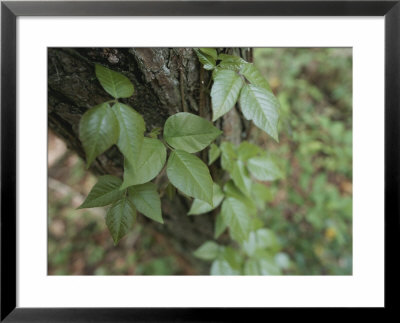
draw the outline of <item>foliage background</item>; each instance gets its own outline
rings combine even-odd
[[[285,262],[284,273],[294,275],[348,275],[352,273],[352,50],[347,48],[256,48],[254,52],[254,62],[269,82],[282,107],[282,118],[280,122],[280,143],[275,143],[254,126],[249,139],[275,154],[285,172],[285,179],[268,184],[270,195],[261,218],[277,237],[281,255]],[[194,275],[196,271],[180,254],[176,253],[173,245],[159,233],[138,222],[130,234],[115,248],[104,220],[105,212],[103,208],[76,210],[97,180],[85,171],[84,162],[66,148],[62,141],[49,132],[49,189],[48,274],[53,275]]]

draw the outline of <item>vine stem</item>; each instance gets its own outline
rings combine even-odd
[[[180,91],[182,108],[184,112],[188,112],[188,109],[185,98],[184,83],[183,61],[183,49],[181,49],[181,58],[179,62],[179,75]]]
[[[200,84],[199,103],[199,116],[206,119],[206,111],[205,106],[206,102],[205,95],[205,80],[204,69],[201,65],[200,70]],[[204,150],[203,150],[200,155],[202,160],[207,164],[207,155],[209,148]]]

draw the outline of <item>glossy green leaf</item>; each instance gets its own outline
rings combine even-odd
[[[223,259],[223,260],[227,261],[231,268],[235,270],[239,273],[241,269],[243,260],[243,257],[240,251],[229,246],[223,246],[225,247],[220,247],[219,259]]]
[[[255,259],[247,259],[244,266],[244,274],[247,275],[260,275],[259,265],[257,260]]]
[[[231,171],[231,176],[233,180],[236,185],[242,192],[248,196],[250,196],[251,192],[252,181],[250,177],[248,176],[248,172],[244,164],[241,160],[239,160],[234,163],[232,168]]]
[[[281,249],[277,238],[275,234],[272,230],[264,228],[260,228],[262,229],[258,229],[255,233],[257,245],[257,249],[263,249],[267,248],[275,250]]]
[[[210,274],[213,275],[239,275],[239,271],[232,268],[226,260],[221,259],[218,259],[214,260],[211,266]]]
[[[252,218],[251,229],[251,231],[257,231],[259,229],[264,228],[265,224],[264,223],[260,218],[261,217],[254,217],[256,218]]]
[[[239,146],[237,149],[237,154],[239,159],[243,161],[247,161],[250,158],[257,156],[262,150],[257,146],[253,144],[246,141],[243,141]]]
[[[212,125],[212,123],[203,118],[193,114],[184,112],[181,112],[169,117],[166,122],[164,128],[164,138],[169,145],[176,149],[183,150],[190,153],[194,153],[204,149],[222,133],[221,131]]]
[[[246,253],[248,256],[252,256],[255,252],[257,249],[257,242],[256,233],[254,232],[250,232],[248,237],[247,240],[244,241],[242,245],[243,249]]]
[[[122,182],[119,178],[110,175],[106,175],[98,178],[98,182],[94,186],[83,203],[78,209],[87,208],[100,207],[108,205],[113,203],[118,200],[122,197],[124,192],[120,190]]]
[[[215,48],[200,48],[200,51],[216,60],[218,59],[218,54]]]
[[[284,269],[289,269],[290,267],[290,259],[288,255],[288,254],[281,252],[279,253],[277,253],[274,258],[275,262],[279,268]]]
[[[264,184],[256,182],[252,182],[252,190],[251,194],[255,203],[260,210],[261,208],[261,210],[265,208],[265,204],[273,199],[273,196],[270,189],[265,186]]]
[[[118,122],[113,112],[107,103],[104,103],[90,109],[84,113],[80,121],[79,130],[79,136],[85,151],[87,166],[88,168],[96,157],[111,147],[112,145],[117,143],[119,132],[119,127]]]
[[[251,63],[246,63],[248,64],[243,64],[240,71],[246,78],[250,83],[254,85],[265,89],[271,92],[271,89],[269,84],[259,71],[255,66],[255,65]]]
[[[129,79],[125,76],[120,73],[114,71],[104,67],[98,64],[96,64],[95,68],[96,76],[105,91],[115,98],[127,98],[133,95],[134,89],[133,85]]]
[[[224,200],[221,210],[221,213],[224,219],[224,222],[228,225],[231,237],[236,241],[241,242],[247,239],[250,229],[251,219],[248,211],[246,205],[239,200],[229,197]]]
[[[240,94],[240,104],[244,117],[248,120],[252,120],[255,125],[267,133],[278,142],[278,132],[279,108],[279,103],[273,94],[269,91],[263,88],[250,84],[243,87]]]
[[[219,248],[218,244],[212,241],[207,241],[194,252],[194,256],[201,259],[206,260],[213,260],[218,257]]]
[[[258,157],[254,157],[248,160],[247,167],[251,174],[253,176],[257,179],[263,181],[272,181],[284,177],[281,171],[274,161],[270,158],[266,156],[260,156]]]
[[[216,80],[215,79],[217,75],[221,70],[220,67],[219,69],[217,65],[213,70],[212,73],[212,80]]]
[[[200,62],[201,63],[203,64],[203,68],[207,70],[211,70],[215,68],[216,63],[215,59],[211,56],[207,54],[202,51],[195,49],[194,50],[196,53]]]
[[[274,260],[264,259],[259,259],[258,262],[261,276],[262,275],[281,275],[281,272],[279,268],[273,261]]]
[[[218,60],[222,60],[221,61],[218,66],[218,67],[226,70],[239,71],[244,64],[248,64],[245,60],[238,56],[225,54],[219,54],[218,59]]]
[[[176,150],[171,153],[167,165],[167,174],[170,181],[175,187],[187,195],[204,201],[212,205],[213,193],[213,182],[207,166],[199,158],[184,151]]]
[[[281,273],[278,267],[273,261],[272,259],[266,258],[250,258],[245,262],[244,269],[244,274],[247,275],[280,275]]]
[[[157,191],[156,185],[150,182],[140,185],[132,186],[128,188],[129,197],[135,206],[138,211],[149,218],[160,223],[163,223],[161,208],[161,202],[160,197]]]
[[[252,199],[247,196],[240,190],[236,186],[233,181],[228,181],[223,188],[226,196],[228,197],[232,197],[242,202],[246,207],[249,214],[254,215],[257,213],[257,209],[255,204]]]
[[[221,213],[219,213],[216,218],[215,223],[214,238],[216,239],[227,229],[227,225],[225,222],[223,217]]]
[[[112,109],[118,121],[120,131],[118,140],[117,145],[123,155],[127,158],[129,162],[134,163],[136,159],[138,159],[141,149],[143,141],[145,128],[145,124],[142,116],[129,106],[121,103],[115,103]]]
[[[238,157],[235,148],[232,143],[228,142],[222,142],[220,146],[221,154],[221,165],[224,170],[231,171],[233,167],[235,161]]]
[[[108,211],[106,215],[106,224],[116,245],[120,240],[132,227],[134,221],[136,217],[136,211],[134,206],[128,198],[124,197],[123,198],[114,203]]]
[[[143,141],[140,152],[137,157],[132,164],[128,159],[125,159],[124,164],[124,181],[121,187],[121,189],[128,187],[132,185],[136,185],[146,183],[151,180],[159,174],[165,163],[166,159],[166,149],[164,145],[160,140],[156,139],[148,138],[144,138]]]
[[[255,231],[251,231],[246,241],[243,242],[243,247],[244,251],[249,255],[247,256],[253,256],[256,250],[263,250],[267,248],[270,248],[274,250],[279,250],[279,244],[274,232],[268,229],[262,228]]]
[[[219,205],[222,201],[224,197],[224,195],[218,184],[214,183],[213,184],[213,206],[212,206],[207,203],[203,201],[198,199],[194,199],[194,200],[189,211],[188,215],[197,215],[207,213],[219,206]]]
[[[221,152],[217,145],[213,144],[211,144],[210,147],[208,154],[208,158],[209,160],[208,164],[210,165],[220,156]]]
[[[233,71],[229,70],[221,70],[216,73],[211,91],[212,106],[213,114],[213,121],[217,120],[220,117],[229,111],[234,106],[238,99],[240,91],[243,85],[243,82],[239,75]]]

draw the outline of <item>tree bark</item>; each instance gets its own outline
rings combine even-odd
[[[93,106],[111,99],[102,88],[95,76],[93,64],[98,63],[123,74],[131,80],[135,88],[134,96],[122,101],[130,105],[143,116],[147,127],[146,132],[150,132],[153,128],[162,127],[169,116],[181,111],[187,111],[209,119],[211,114],[209,88],[211,73],[202,69],[192,48],[48,48],[48,123],[50,128],[66,142],[67,146],[85,160],[85,155],[79,137],[79,124],[82,114]],[[197,216],[186,216],[191,201],[177,194],[173,202],[163,196],[162,202],[164,225],[160,225],[153,222],[146,222],[166,237],[183,257],[199,270],[198,274],[205,274],[207,266],[193,258],[192,252],[206,240],[212,239],[214,222],[212,214]],[[121,177],[123,173],[123,157],[115,146],[97,158],[90,169],[96,175],[112,174]],[[224,138],[233,142],[240,142],[243,131],[243,124],[236,109],[232,109],[218,124],[224,131]],[[164,172],[157,180],[161,187],[165,186],[167,180]],[[202,153],[199,157],[206,158],[206,154]]]

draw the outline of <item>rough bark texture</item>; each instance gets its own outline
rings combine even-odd
[[[134,84],[135,92],[132,98],[122,100],[144,116],[148,132],[157,127],[162,127],[166,119],[171,115],[184,110],[210,119],[210,100],[207,87],[210,81],[210,73],[201,69],[193,49],[186,48],[48,48],[48,117],[49,127],[66,142],[69,147],[85,160],[85,156],[78,134],[79,122],[83,113],[92,106],[111,99],[101,87],[95,76],[94,64],[99,63],[127,76]],[[175,200],[171,201],[164,197],[162,201],[165,224],[159,225],[152,222],[147,223],[170,239],[179,252],[190,262],[200,268],[200,273],[206,273],[204,265],[192,258],[192,252],[206,240],[212,239],[213,227],[213,215],[191,216],[186,215],[190,202],[177,194]],[[123,176],[123,157],[115,146],[96,159],[90,170],[97,175],[108,174]],[[242,125],[237,111],[233,109],[220,122],[225,138],[236,143],[240,141],[242,133]],[[165,175],[161,175],[158,181],[161,186],[166,183]],[[205,153],[201,157],[205,158]]]

